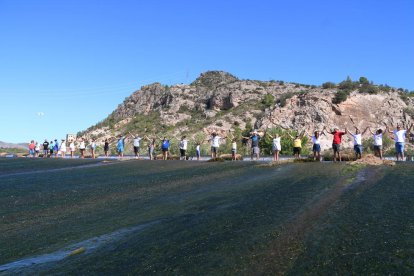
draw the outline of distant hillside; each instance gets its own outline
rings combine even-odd
[[[353,129],[354,124],[362,129],[370,125],[374,130],[382,125],[382,121],[392,125],[397,123],[410,124],[414,115],[413,100],[409,92],[401,88],[397,89],[384,85],[375,85],[363,76],[356,82],[349,78],[338,84],[327,82],[320,86],[286,82],[273,80],[269,81],[242,80],[224,71],[209,71],[202,74],[192,84],[180,84],[171,86],[154,83],[142,87],[127,98],[104,120],[79,134],[98,138],[100,143],[105,138],[128,132],[152,135],[202,137],[214,131],[224,135],[230,130],[239,133],[253,129],[264,131],[277,125],[297,131],[305,130],[311,132],[324,126]],[[322,138],[322,147],[329,147],[331,143],[331,135]],[[344,142],[351,144],[351,140],[348,135]]]
[[[25,149],[27,148],[27,144],[25,143],[9,143],[0,141],[0,148],[20,148]]]

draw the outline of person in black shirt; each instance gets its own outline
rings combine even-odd
[[[46,138],[45,141],[43,143],[43,158],[47,158],[48,157],[49,147],[49,143]]]

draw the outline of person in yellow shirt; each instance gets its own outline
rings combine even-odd
[[[293,141],[293,153],[295,157],[295,158],[299,159],[301,158],[300,154],[301,154],[302,145],[302,141],[300,136],[298,135],[296,135]]]

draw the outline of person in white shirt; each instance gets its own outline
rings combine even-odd
[[[179,145],[180,153],[180,160],[186,160],[186,153],[188,145],[188,139],[187,141],[186,136],[183,136],[180,141]]]
[[[142,139],[138,134],[134,135],[133,136],[130,132],[131,137],[136,137],[133,140],[133,144],[135,157],[136,159],[139,158],[140,152],[140,143]]]
[[[80,158],[84,158],[85,148],[86,148],[84,139],[82,138],[80,138],[80,140],[79,149],[81,154]]]
[[[326,127],[326,126],[321,130],[323,131],[314,131],[313,135],[311,135],[307,132],[305,132],[311,139],[313,145],[312,147],[314,161],[315,160],[321,161],[321,157],[320,153],[321,151],[320,140],[322,135],[326,135],[325,131]]]
[[[273,157],[273,161],[278,161],[279,159],[279,153],[281,150],[281,138],[278,133],[276,133],[273,135],[269,133],[266,132],[266,133],[272,140],[272,147]]]
[[[59,149],[60,154],[61,152],[61,157],[64,158],[65,158],[67,148],[66,150],[66,142],[63,138],[61,141],[61,143]]]
[[[221,139],[223,138],[219,136],[214,132],[209,140],[210,142],[211,140],[211,158],[216,158]]]
[[[237,147],[237,140],[238,139],[234,138],[232,140],[231,150],[232,154],[232,160],[235,161],[236,161]]]
[[[408,130],[406,130],[402,129],[400,125],[397,125],[396,130],[392,131],[388,130],[388,132],[394,134],[395,144],[396,154],[396,158],[398,162],[401,158],[401,161],[404,161],[404,149],[406,136],[411,130],[413,126],[413,124],[412,123]]]
[[[383,135],[387,133],[388,131],[387,126],[384,131],[381,129],[376,129],[378,130],[374,133],[370,128],[368,128],[370,132],[373,136],[373,141],[374,155],[379,157],[381,160],[383,157]]]
[[[95,159],[96,145],[95,139],[92,139],[90,147],[91,151],[91,155],[93,159]]]
[[[75,145],[74,141],[71,141],[69,146],[71,157],[72,158],[74,158],[75,146]]]
[[[357,127],[355,127],[355,134],[352,134],[348,129],[347,132],[353,137],[354,141],[354,149],[356,157],[356,159],[358,159],[362,158],[362,153],[363,149],[362,144],[362,135],[364,135],[368,129],[368,126],[361,134]]]

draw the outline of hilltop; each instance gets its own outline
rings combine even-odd
[[[353,129],[354,125],[362,129],[368,126],[374,129],[382,126],[382,121],[392,125],[399,123],[410,124],[414,113],[412,94],[401,88],[394,88],[387,85],[375,85],[363,76],[356,82],[349,78],[338,84],[327,82],[319,86],[272,80],[268,81],[242,80],[229,73],[221,71],[209,71],[201,74],[192,84],[179,84],[171,86],[155,83],[143,86],[123,101],[106,119],[78,134],[97,138],[100,142],[105,138],[129,132],[150,136],[156,134],[171,137],[185,135],[192,137],[205,137],[214,130],[223,136],[231,130],[237,133],[246,132],[254,128],[262,131],[278,126],[298,131],[306,130],[310,133],[316,129],[322,129],[323,126]],[[322,147],[329,147],[331,143],[331,136],[322,137]],[[351,141],[349,136],[344,140],[350,147]]]

